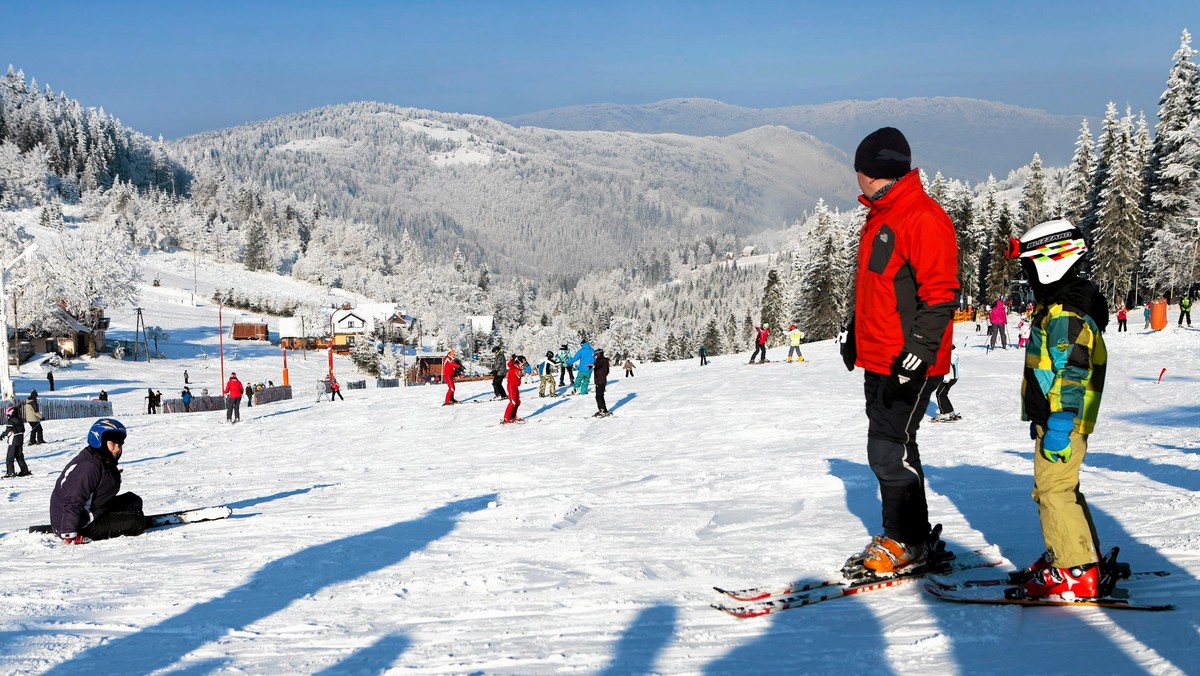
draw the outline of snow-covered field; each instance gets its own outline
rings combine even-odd
[[[90,420],[49,421],[44,445],[27,451],[33,478],[0,481],[0,672],[9,673],[506,673],[1200,673],[1200,330],[1108,333],[1111,371],[1082,481],[1104,545],[1118,545],[1135,570],[1170,570],[1170,577],[1128,583],[1136,600],[1177,603],[1172,612],[966,606],[937,601],[914,584],[742,622],[711,609],[714,585],[737,587],[825,578],[880,529],[876,482],[866,463],[860,372],[846,373],[831,343],[805,345],[806,363],[745,366],[746,354],[717,357],[703,369],[693,361],[640,365],[633,379],[615,368],[607,399],[615,417],[596,421],[592,397],[541,399],[526,385],[523,426],[499,426],[503,404],[489,401],[489,383],[460,385],[461,407],[441,408],[442,387],[346,391],[346,402],[313,402],[312,386],[324,367],[324,355],[288,355],[296,399],[243,410],[243,423],[227,426],[221,413],[144,416],[145,388],[177,394],[186,367],[196,388],[218,389],[216,308],[206,300],[190,303],[191,266],[162,272],[163,287],[146,289],[142,301],[148,321],[172,332],[160,349],[173,358],[147,363],[84,359],[57,373],[58,392],[46,393],[44,373],[28,364],[15,376],[19,393],[35,386],[43,396],[91,396],[106,388],[130,433],[123,460],[125,487],[142,495],[150,512],[226,503],[234,517],[70,548],[24,528],[47,521],[49,492],[58,473],[79,448]],[[1026,425],[1017,420],[1021,355],[1015,349],[986,353],[973,325],[958,326],[963,378],[951,394],[964,420],[920,430],[932,512],[951,548],[963,552],[990,545],[1021,566],[1043,550],[1031,492],[1031,450]],[[226,369],[252,380],[281,380],[278,348],[226,341]],[[117,308],[111,338],[132,337],[133,311]],[[228,278],[206,265],[207,286]],[[339,377],[354,380],[350,363],[338,360]],[[145,279],[169,264],[151,258]],[[261,275],[241,286],[275,284]]]

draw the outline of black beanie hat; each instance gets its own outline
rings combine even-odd
[[[873,179],[899,179],[911,171],[911,149],[904,135],[897,128],[885,127],[872,132],[861,141],[856,151],[854,165],[855,170]]]

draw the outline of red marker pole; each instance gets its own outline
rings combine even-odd
[[[1160,372],[1160,374],[1158,378],[1157,383],[1161,383],[1161,381],[1165,373],[1166,369],[1164,366]]]

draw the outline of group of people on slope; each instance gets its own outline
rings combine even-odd
[[[899,130],[883,127],[864,138],[855,152],[855,171],[868,217],[860,233],[855,279],[854,310],[842,351],[847,369],[864,368],[868,462],[877,478],[882,500],[882,532],[846,563],[845,570],[889,574],[921,564],[935,550],[925,494],[924,476],[916,433],[931,396],[939,392],[952,368],[952,322],[960,291],[957,270],[958,251],[953,223],[921,185],[919,171],[912,168],[910,145]],[[1101,333],[1108,321],[1107,304],[1091,282],[1079,276],[1086,245],[1079,229],[1065,219],[1041,223],[1010,243],[1009,257],[1019,260],[1034,296],[1022,389],[1022,419],[1029,421],[1034,448],[1034,500],[1038,506],[1046,552],[1030,566],[1012,575],[1018,594],[1030,598],[1083,599],[1101,595],[1100,545],[1086,502],[1079,490],[1079,471],[1097,418],[1108,357]]]
[[[566,344],[562,345],[559,352],[547,351],[535,370],[539,381],[539,398],[559,396],[555,383],[555,375],[559,378],[560,386],[564,386],[568,375],[572,377],[572,386],[567,395],[588,394],[592,377],[595,373],[595,395],[598,409],[596,417],[610,415],[605,400],[605,391],[611,363],[602,349],[594,349],[585,338],[576,352],[571,354]],[[520,387],[523,376],[528,372],[534,372],[523,355],[513,354],[506,358],[497,350],[492,369],[495,400],[508,400],[503,423],[524,422],[516,415],[520,404]],[[465,368],[451,349],[442,361],[442,377],[448,388],[443,405],[452,405],[460,403],[455,397],[455,379]],[[626,376],[632,375],[633,361],[626,359]],[[503,371],[498,367],[503,362]]]
[[[765,363],[766,357],[767,344],[770,334],[770,322],[765,322],[755,327],[755,346],[748,363],[755,364],[755,357],[759,359],[758,363]],[[792,364],[794,356],[796,363],[804,362],[804,358],[800,346],[806,334],[794,324],[790,324],[788,334],[789,350],[787,354],[787,362]],[[701,365],[707,365],[707,351],[704,345],[700,346]]]

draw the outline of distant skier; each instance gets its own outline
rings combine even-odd
[[[801,342],[805,336],[804,332],[799,330],[795,324],[789,325],[789,349],[786,362],[791,363],[793,353],[795,353],[797,363],[805,361],[800,348]]]
[[[706,346],[704,344],[700,344],[698,347],[699,365],[701,366],[708,365],[708,360],[707,358],[708,354]]]
[[[152,388],[148,388],[146,397],[147,403],[147,414],[156,414],[157,403],[155,394]]]
[[[1118,332],[1127,332],[1128,307],[1122,302],[1118,307],[1116,315],[1118,323]]]
[[[1189,329],[1191,326],[1191,320],[1190,316],[1191,304],[1191,300],[1189,296],[1185,295],[1180,298],[1179,304],[1180,312],[1178,323],[1178,326],[1182,326],[1185,320],[1185,318]]]
[[[240,405],[244,392],[244,387],[240,380],[236,377],[236,372],[232,372],[222,391],[225,396],[225,400],[227,416],[227,422],[233,423],[240,422]]]
[[[491,371],[493,378],[494,400],[507,399],[504,386],[504,382],[507,371],[507,362],[503,353],[497,348],[495,351]]]
[[[49,385],[49,389],[51,392],[55,391],[54,373],[51,371],[47,373],[46,377]]]
[[[571,365],[571,361],[573,357],[566,344],[562,344],[556,356],[560,366],[559,383],[560,387],[565,386],[568,379],[573,385],[575,377],[574,370]]]
[[[29,432],[28,445],[39,445],[45,443],[42,422],[44,418],[40,410],[40,406],[38,400],[38,394],[36,389],[31,389],[30,393],[24,406],[23,417],[30,424]]]
[[[462,369],[462,364],[456,360],[454,350],[449,350],[443,360],[442,367],[442,374],[443,380],[447,387],[447,391],[443,405],[451,405],[459,403],[455,396],[455,378]]]
[[[588,340],[583,339],[580,346],[568,364],[579,363],[579,368],[572,387],[571,394],[587,394],[589,389],[589,383],[595,358],[595,354],[593,349]]]
[[[1144,316],[1144,330],[1149,330],[1151,327],[1151,301],[1147,301],[1144,306],[1143,312]]]
[[[344,397],[341,393],[341,388],[340,384],[336,378],[331,376],[330,381],[330,402],[334,401],[335,397],[344,402]]]
[[[121,493],[121,471],[118,467],[127,434],[125,427],[117,420],[103,417],[93,424],[87,435],[87,446],[67,464],[55,484],[50,501],[50,520],[55,533],[67,544],[84,544],[93,540],[139,535],[145,530],[146,522],[141,497],[131,492]]]
[[[1026,347],[1031,334],[1031,321],[1023,317],[1018,322],[1017,328],[1018,342],[1017,347],[1022,349]]]
[[[6,462],[6,472],[2,478],[8,478],[30,476],[31,474],[25,461],[23,450],[25,426],[19,410],[13,406],[8,406],[5,410],[7,421],[4,432],[0,435],[0,439],[8,438],[8,444]],[[15,472],[16,465],[20,467],[20,473]]]
[[[953,343],[951,343],[951,357],[949,377],[941,382],[935,391],[935,396],[939,413],[933,418],[937,422],[958,421],[962,417],[955,411],[953,405],[948,396],[948,391],[957,381],[959,377],[959,356]]]
[[[624,361],[623,367],[625,371],[625,376],[626,378],[634,376],[635,365],[631,358],[627,357]],[[703,346],[700,347],[703,349]]]
[[[1001,344],[1001,349],[1007,350],[1007,336],[1006,332],[1007,322],[1007,309],[1004,303],[1003,299],[998,299],[989,314],[989,352],[995,348],[995,344],[998,338]]]
[[[755,357],[761,355],[758,362],[763,364],[766,360],[766,346],[769,335],[770,324],[764,321],[761,325],[756,327],[756,337],[755,348],[750,358],[750,363],[754,363]]]
[[[1013,243],[1008,256],[1019,259],[1035,298],[1033,330],[1026,353],[1022,390],[1022,420],[1031,421],[1030,432],[1034,442],[1034,500],[1037,505],[1047,553],[1012,579],[1024,583],[1023,594],[1032,598],[1060,597],[1068,600],[1095,597],[1100,594],[1100,546],[1088,505],[1080,489],[1080,468],[1097,418],[1105,376],[1107,355],[1102,333],[1108,321],[1108,305],[1093,283],[1078,276],[1087,245],[1081,231],[1065,219],[1038,224]]]
[[[182,402],[184,407],[184,412],[190,412],[190,404],[193,398],[192,392],[188,386],[184,386],[180,396]]]
[[[514,354],[506,363],[507,371],[506,378],[508,402],[502,424],[522,422],[524,420],[516,415],[521,402],[520,397],[520,388],[523,372],[523,368],[526,362],[524,357]]]
[[[547,351],[544,358],[540,362],[538,366],[539,384],[539,397],[557,397],[558,393],[556,387],[555,378],[558,368],[558,364],[553,351]]]
[[[610,360],[605,356],[603,348],[595,350],[595,359],[593,368],[593,372],[595,377],[595,396],[598,410],[595,417],[605,417],[612,414],[608,411],[605,399],[605,392],[607,379],[610,369]]]

